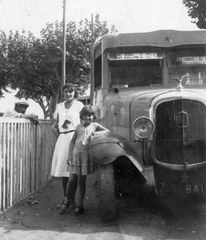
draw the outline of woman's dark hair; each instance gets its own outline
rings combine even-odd
[[[71,89],[75,91],[74,98],[78,98],[79,94],[78,93],[77,86],[76,88],[75,84],[71,83],[68,83],[64,85],[62,91],[64,91],[66,89],[70,90]]]
[[[97,116],[92,106],[91,105],[87,105],[85,106],[84,106],[80,112],[80,119],[82,120],[84,115],[93,115],[94,119],[98,118],[97,117]]]

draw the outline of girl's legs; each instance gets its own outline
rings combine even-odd
[[[78,214],[83,213],[84,211],[83,203],[85,195],[86,189],[86,181],[87,175],[82,175],[84,176],[79,176],[79,193],[77,205],[76,210],[75,208],[75,213]]]
[[[70,177],[67,185],[66,192],[66,197],[69,198],[70,202],[70,206],[73,206],[74,208],[75,204],[75,195],[77,187],[78,182],[78,178],[77,174],[74,174],[70,173]]]

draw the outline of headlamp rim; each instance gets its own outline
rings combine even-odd
[[[142,116],[137,118],[133,121],[132,128],[134,133],[138,138],[143,139],[149,138],[154,132],[155,128],[154,122],[148,117],[144,116]],[[141,136],[136,133],[135,128],[134,126],[137,121],[141,120],[144,119],[149,120],[150,123],[151,121],[152,126],[152,130],[150,134],[144,137]]]

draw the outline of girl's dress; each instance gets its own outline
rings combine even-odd
[[[59,134],[55,147],[54,153],[53,155],[51,171],[51,176],[58,177],[69,177],[69,173],[67,170],[67,159],[69,155],[69,145],[72,138],[74,132],[70,132],[65,134],[64,132],[67,132],[71,130],[75,130],[77,125],[80,123],[79,113],[84,106],[82,102],[75,100],[74,101],[70,108],[68,109],[65,108],[65,102],[58,104],[55,113],[55,119],[58,119],[59,131],[62,134]],[[62,124],[63,125],[66,119],[70,122],[67,129],[62,128]]]
[[[89,153],[90,141],[93,132],[96,132],[97,129],[99,124],[93,121],[90,125],[85,128],[82,124],[79,124],[76,128],[77,133],[77,137],[74,145],[72,165],[68,165],[67,168],[68,172],[75,174],[82,175],[86,175],[93,174],[95,170],[95,165],[91,158]]]

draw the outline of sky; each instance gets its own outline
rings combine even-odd
[[[118,31],[123,33],[132,32],[142,32],[153,31],[163,29],[190,30],[196,30],[198,29],[195,24],[191,23],[191,19],[187,13],[187,8],[183,5],[182,0],[65,0],[66,4],[66,22],[73,21],[78,22],[85,19],[91,20],[91,17],[98,13],[100,17],[100,21],[107,21],[108,26],[114,25]],[[7,36],[10,30],[16,30],[20,31],[23,29],[31,32],[38,37],[41,30],[46,27],[46,23],[54,23],[56,20],[60,22],[63,18],[63,0],[0,0],[0,14],[1,18],[0,23],[0,30],[4,31]],[[5,98],[0,100],[0,113],[9,107],[13,107],[15,100],[11,94],[7,94]],[[41,112],[36,104],[31,104],[30,108],[27,108],[32,112]],[[41,118],[42,113],[39,113]]]
[[[164,29],[191,30],[197,29],[196,25],[192,23],[190,18],[187,13],[187,8],[183,5],[182,0],[66,0],[66,21],[76,21],[77,23],[81,20],[87,19],[91,20],[91,16],[99,13],[101,21],[107,21],[109,25],[113,24],[119,32],[143,32]],[[0,29],[6,33],[10,30],[19,30],[24,29],[32,32],[35,34],[39,34],[40,30],[45,27],[47,22],[50,23],[57,21],[55,20],[61,21],[63,18],[63,0],[0,0],[0,14],[1,18],[0,23]]]

